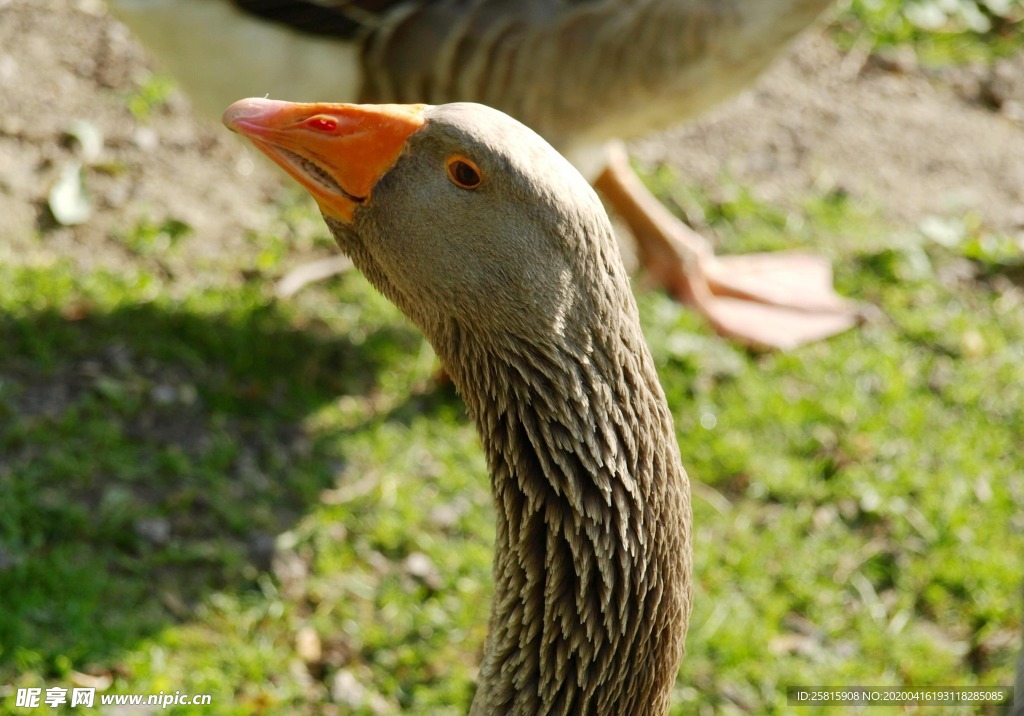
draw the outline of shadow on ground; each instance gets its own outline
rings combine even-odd
[[[329,401],[371,394],[393,357],[420,340],[410,328],[384,327],[366,333],[358,343],[323,328],[295,329],[273,304],[214,315],[133,303],[106,313],[81,305],[17,316],[0,315],[0,683],[27,669],[56,673],[74,667],[116,668],[118,654],[142,638],[190,614],[197,601],[214,589],[250,589],[275,558],[275,536],[291,527],[341,471],[344,460],[336,430],[310,430],[307,420]]]

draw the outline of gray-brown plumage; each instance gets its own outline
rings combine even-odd
[[[180,79],[193,96],[215,114],[241,93],[321,101],[404,102],[478,102],[501,110],[533,128],[563,153],[588,153],[607,140],[629,138],[689,119],[749,84],[833,0],[107,0]]]
[[[603,208],[585,179],[537,135],[498,111],[472,104],[404,108],[244,100],[226,111],[225,124],[246,136],[311,191],[339,245],[367,277],[424,332],[466,402],[487,454],[497,520],[492,611],[473,714],[655,715],[665,713],[682,655],[691,599],[691,538],[688,482],[680,460],[671,417],[639,325],[636,306]]]
[[[613,143],[689,119],[748,85],[831,0],[108,0],[167,64],[200,105],[218,110],[234,98],[248,94],[322,101],[403,102],[480,102],[504,111],[537,131],[569,158],[602,192],[636,235],[640,256],[653,277],[678,299],[698,309],[719,332],[755,346],[786,348],[842,331],[857,323],[857,308],[832,292],[830,266],[821,258],[789,253],[717,259],[707,242],[662,208],[641,184]],[[285,280],[289,291],[321,273],[311,269]]]

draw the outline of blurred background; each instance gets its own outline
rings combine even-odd
[[[484,458],[458,397],[433,379],[434,355],[416,331],[354,271],[280,299],[273,284],[291,268],[335,251],[313,203],[217,123],[194,112],[187,98],[99,0],[0,0],[0,714],[14,713],[17,687],[95,686],[107,693],[210,693],[212,706],[166,709],[169,714],[458,714],[468,710],[489,607],[492,516]],[[787,354],[756,354],[734,347],[638,276],[635,281],[644,324],[675,419],[685,465],[695,485],[696,602],[673,713],[789,713],[785,689],[795,685],[1010,686],[1020,638],[1024,479],[1024,9],[1020,0],[857,0],[837,4],[752,88],[696,122],[633,143],[634,164],[657,195],[725,252],[805,247],[832,258],[839,292],[878,308],[866,326]]]

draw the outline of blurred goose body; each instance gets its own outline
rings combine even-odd
[[[247,94],[320,101],[407,102],[476,101],[504,111],[534,129],[564,154],[603,192],[637,237],[640,255],[651,274],[675,297],[699,309],[719,331],[751,345],[786,348],[844,330],[857,323],[857,307],[833,293],[829,265],[815,256],[783,253],[717,260],[707,242],[665,211],[637,179],[614,143],[691,118],[747,85],[829,4],[827,0],[381,0],[110,0],[116,11],[156,53],[201,107],[216,112],[235,97]]]

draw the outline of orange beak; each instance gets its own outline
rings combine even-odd
[[[409,137],[426,123],[422,115],[428,105],[364,105],[321,103],[305,104],[250,98],[233,103],[223,114],[224,125],[245,137],[304,186],[313,196],[326,216],[351,224],[355,207],[369,202],[374,186],[399,158]]]

